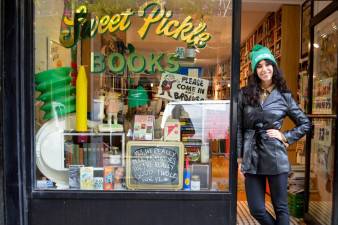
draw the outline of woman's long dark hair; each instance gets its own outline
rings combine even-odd
[[[256,68],[255,71],[249,76],[248,80],[248,84],[243,90],[244,97],[246,98],[248,104],[252,106],[258,106],[260,101],[260,89],[261,91],[260,85],[261,81],[259,77],[258,76]],[[277,66],[273,61],[266,59],[265,58],[266,63],[273,66],[273,71],[272,82],[277,90],[282,93],[285,93],[290,92],[286,84],[286,82],[281,72]]]

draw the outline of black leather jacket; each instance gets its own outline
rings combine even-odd
[[[274,89],[261,106],[253,107],[248,105],[242,91],[240,91],[238,101],[238,126],[237,141],[238,157],[243,159],[241,169],[243,173],[262,174],[271,175],[289,172],[290,168],[286,147],[281,141],[275,138],[271,138],[267,135],[266,130],[271,129],[281,129],[283,120],[288,115],[296,125],[294,128],[283,133],[289,144],[291,144],[298,140],[310,130],[311,124],[309,120],[292,97],[290,93],[281,93],[276,89]]]

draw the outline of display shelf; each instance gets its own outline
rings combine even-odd
[[[64,148],[64,152],[65,160],[64,165],[65,169],[72,165],[79,165],[90,166],[94,167],[94,170],[103,170],[104,167],[109,165],[118,166],[125,166],[125,134],[122,132],[78,132],[66,131],[63,133],[65,142]],[[109,158],[113,153],[120,156],[118,160],[115,156],[117,162],[112,164],[111,163],[113,159]],[[119,150],[116,153],[112,152],[114,147]]]

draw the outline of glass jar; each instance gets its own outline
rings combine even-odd
[[[194,191],[199,191],[200,189],[200,177],[197,175],[193,175],[191,179],[191,190]]]
[[[119,153],[119,148],[115,146],[113,146],[109,152],[109,163],[112,165],[117,165],[121,164],[121,155]]]

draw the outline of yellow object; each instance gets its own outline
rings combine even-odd
[[[87,78],[84,66],[80,66],[78,74],[76,81],[76,131],[82,132],[87,131]]]

